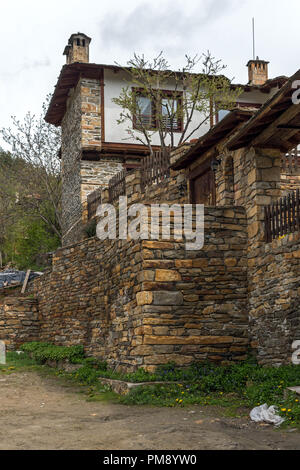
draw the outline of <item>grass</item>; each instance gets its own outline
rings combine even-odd
[[[234,364],[225,367],[209,363],[196,363],[185,369],[179,369],[173,364],[167,364],[159,367],[155,374],[150,374],[141,369],[131,374],[121,374],[109,369],[105,362],[92,358],[84,358],[78,349],[79,356],[67,352],[68,348],[59,351],[59,355],[64,355],[67,359],[72,358],[75,362],[80,360],[82,364],[80,368],[72,373],[56,369],[52,369],[40,363],[45,359],[45,353],[34,358],[30,358],[28,352],[19,356],[15,353],[9,352],[7,356],[8,362],[6,366],[0,366],[0,373],[9,373],[23,369],[35,370],[40,373],[53,375],[67,382],[72,386],[79,386],[86,395],[88,401],[112,401],[127,405],[143,405],[177,407],[182,407],[195,405],[219,407],[225,416],[239,416],[249,414],[250,409],[263,404],[276,405],[280,415],[285,418],[284,426],[292,426],[300,429],[300,398],[291,392],[284,394],[287,387],[300,385],[300,366],[292,365],[266,368],[258,365],[253,359],[239,364]],[[139,387],[132,389],[128,395],[118,396],[110,390],[109,386],[100,384],[100,377],[106,377],[134,382],[149,382],[148,387]],[[53,356],[58,354],[48,345],[43,349]],[[150,384],[155,381],[174,382],[173,384]],[[31,344],[28,349],[41,348]]]
[[[28,370],[37,368],[37,364],[35,360],[31,358],[26,354],[20,354],[20,355],[15,352],[12,352],[8,351],[6,357],[6,365],[0,364],[0,373],[5,374],[9,374],[16,371],[21,370],[28,369]]]

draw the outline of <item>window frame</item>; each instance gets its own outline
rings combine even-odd
[[[162,107],[162,103],[157,103],[157,100],[151,99],[147,96],[142,88],[132,87],[132,91],[135,96],[143,96],[149,99],[151,103],[151,122],[150,126],[145,129],[153,132],[158,131],[158,128],[156,116],[156,111],[158,106]],[[165,90],[159,90],[162,94],[160,99],[176,99],[179,103],[178,108],[182,109],[183,92],[179,91]],[[177,127],[172,130],[172,132],[181,133],[183,132],[183,120],[181,115],[177,119],[178,123]],[[133,129],[141,131],[141,128],[137,124],[136,113],[133,116]],[[166,129],[167,132],[171,132],[171,129]]]

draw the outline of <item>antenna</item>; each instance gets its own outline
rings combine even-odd
[[[252,24],[253,40],[253,60],[255,60],[255,21],[253,16],[252,20]]]

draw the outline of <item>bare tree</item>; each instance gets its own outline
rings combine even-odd
[[[16,201],[20,208],[33,216],[41,218],[51,230],[61,238],[61,188],[60,159],[58,154],[61,140],[60,129],[53,126],[45,122],[44,117],[49,102],[50,94],[43,105],[43,113],[37,117],[29,112],[26,115],[23,121],[18,120],[14,115],[12,118],[12,127],[6,128],[2,128],[0,131],[4,141],[10,146],[10,152],[13,158],[27,164],[14,166],[13,173],[9,176],[16,181],[15,187],[21,186],[21,192],[15,195]]]
[[[182,69],[176,72],[169,70],[169,65],[162,52],[152,60],[147,60],[142,56],[136,54],[123,69],[128,77],[127,86],[122,88],[120,96],[111,100],[122,108],[118,124],[129,123],[127,130],[129,138],[148,146],[151,154],[153,153],[152,144],[152,136],[158,132],[161,147],[164,148],[168,145],[175,146],[174,136],[180,134],[178,145],[191,139],[197,130],[210,119],[211,112],[220,109],[230,109],[235,105],[236,101],[242,90],[236,87],[232,87],[232,82],[221,73],[226,67],[220,60],[216,60],[209,51],[201,56],[190,57],[185,55],[186,63]],[[140,100],[145,98],[151,105],[151,116],[146,115]],[[201,71],[197,73],[192,72],[200,62]],[[170,89],[170,83],[172,90],[171,94],[164,91]],[[195,122],[195,112],[199,119]]]

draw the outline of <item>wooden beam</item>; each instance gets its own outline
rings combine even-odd
[[[249,140],[247,137],[249,130],[253,127],[266,116],[277,106],[281,106],[291,95],[291,86],[294,81],[300,78],[300,70],[298,70],[282,87],[267,103],[260,108],[257,112],[249,121],[244,124],[239,133],[238,133],[228,140],[227,145],[227,149],[236,149],[250,144]]]
[[[295,134],[298,134],[300,130],[300,127],[298,130],[294,129],[291,130],[286,133],[285,134],[285,140],[289,141],[291,137],[292,138]]]
[[[286,124],[288,125],[281,124],[283,125],[278,125],[277,128],[279,129],[296,130],[300,130],[300,125],[292,125]]]
[[[254,146],[258,144],[260,144],[267,141],[276,131],[278,126],[286,122],[288,122],[292,120],[296,115],[300,113],[300,108],[297,104],[293,104],[282,114],[268,127],[253,140],[252,145]]]
[[[30,268],[29,270],[27,270],[26,274],[22,288],[21,293],[24,294],[26,290],[29,278],[31,272]]]
[[[273,144],[266,143],[262,144],[258,144],[252,147],[255,147],[253,148],[264,149],[276,149],[284,153],[288,152],[292,147],[293,146],[286,144],[288,143],[279,142],[281,143]],[[250,145],[252,146],[252,144]]]

